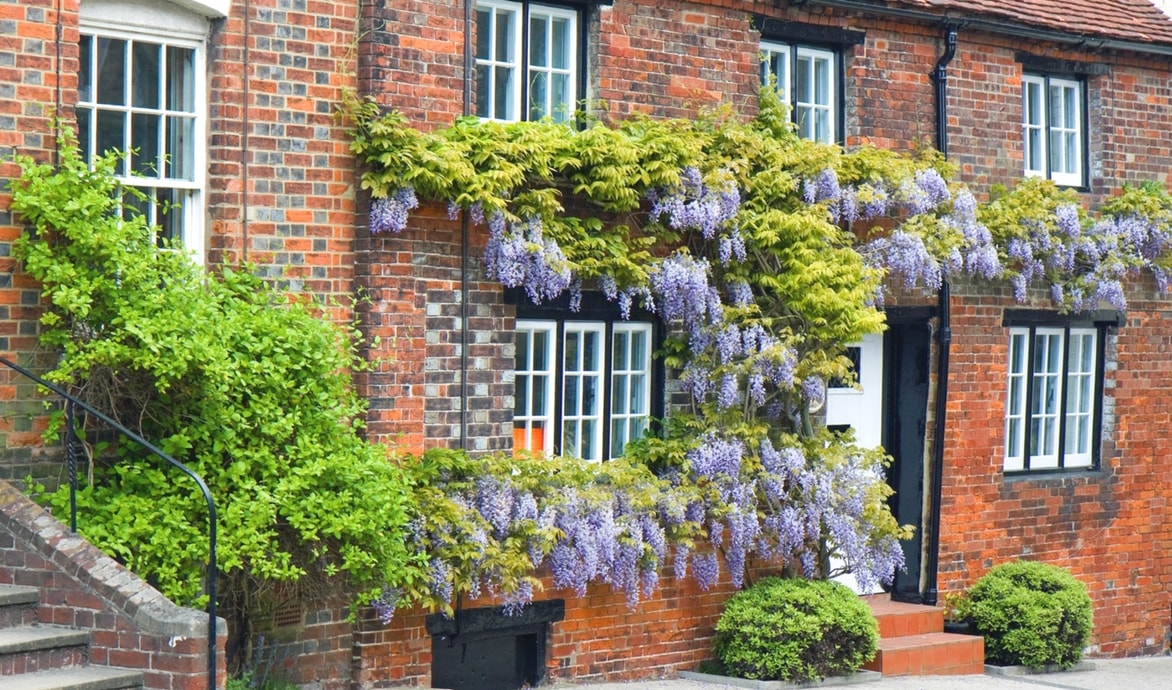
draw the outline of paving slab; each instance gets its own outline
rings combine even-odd
[[[996,675],[929,676],[884,677],[877,681],[856,686],[862,690],[1041,690],[1048,688],[1059,690],[1172,690],[1172,655],[1123,659],[1094,659],[1089,670],[1014,676]],[[678,679],[652,679],[625,683],[591,683],[573,684],[559,683],[549,687],[554,690],[741,690],[729,685]]]

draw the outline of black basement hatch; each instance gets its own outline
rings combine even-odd
[[[513,690],[536,686],[544,679],[549,623],[565,619],[564,599],[531,603],[518,615],[506,616],[500,607],[459,610],[453,619],[437,613],[426,618],[426,629],[432,637],[432,687],[453,690]]]

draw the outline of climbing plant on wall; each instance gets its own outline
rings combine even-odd
[[[816,429],[808,411],[823,400],[826,380],[851,377],[843,347],[883,328],[882,305],[889,290],[936,290],[945,279],[1008,281],[1021,301],[1032,287],[1048,288],[1056,309],[1123,308],[1122,282],[1147,269],[1163,290],[1169,265],[1169,195],[1156,185],[1133,186],[1092,218],[1072,193],[1033,179],[983,205],[951,178],[950,166],[932,151],[910,157],[865,147],[849,152],[796,137],[785,109],[771,89],[762,89],[758,116],[746,121],[720,109],[689,120],[632,119],[611,125],[591,121],[578,129],[549,122],[498,123],[467,117],[434,132],[416,131],[399,112],[383,113],[373,101],[350,100],[345,111],[353,118],[353,149],[368,166],[361,182],[371,195],[370,232],[400,234],[420,203],[446,203],[452,218],[463,212],[488,234],[483,266],[487,275],[541,303],[569,292],[573,309],[583,288],[601,290],[625,317],[636,303],[662,317],[673,329],[661,354],[690,394],[689,409],[673,411],[662,435],[633,445],[624,461],[641,465],[669,484],[664,495],[649,501],[605,501],[582,513],[582,521],[610,524],[636,502],[668,530],[676,572],[688,571],[706,587],[715,581],[722,560],[738,585],[751,558],[768,558],[806,576],[826,576],[832,554],[865,585],[890,578],[903,559],[896,539],[904,534],[886,509],[881,452],[857,448],[851,437]],[[638,582],[668,557],[660,536],[627,525],[604,548],[566,524],[541,548],[532,547],[519,570],[547,564],[558,585],[579,587],[590,578],[618,585],[637,601]],[[488,485],[450,484],[435,497],[468,507],[472,516],[497,515],[499,538],[532,518],[533,506],[517,499],[516,463],[477,469],[500,480]],[[456,594],[479,592],[486,575],[475,567],[454,568],[437,545],[438,532],[419,521],[414,544],[432,555],[428,572],[418,575],[425,598],[442,606]],[[499,575],[486,577],[489,586],[527,594],[533,582],[512,590]],[[598,559],[599,548],[612,555],[626,549],[639,557]],[[491,540],[494,530],[481,529],[473,541]]]

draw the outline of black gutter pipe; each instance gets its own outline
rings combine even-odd
[[[1172,57],[1172,45],[1096,37],[1037,28],[1005,21],[897,7],[892,7],[861,0],[804,0],[809,4],[932,23],[945,22],[962,25],[967,28],[1008,36],[1033,40],[1049,41],[1091,49],[1103,49],[1127,51]]]
[[[950,312],[950,283],[944,278],[938,293],[938,314],[937,385],[935,402],[934,437],[930,482],[930,496],[927,552],[926,556],[924,589],[921,594],[921,603],[935,606],[938,599],[938,567],[939,563],[942,481],[947,410],[949,362],[951,335]],[[947,67],[955,56],[957,45],[957,29],[945,26],[945,51],[938,60],[932,75],[936,90],[937,149],[947,158],[948,144]]]
[[[469,361],[468,350],[469,340],[468,335],[469,319],[467,266],[469,261],[470,221],[469,212],[465,209],[461,213],[460,288],[461,301],[460,308],[461,327],[460,348],[460,387],[459,448],[465,451],[468,447],[468,385]],[[464,27],[463,96],[462,115],[467,116],[472,115],[472,94],[471,73],[474,68],[472,32],[473,24],[473,0],[464,0]]]

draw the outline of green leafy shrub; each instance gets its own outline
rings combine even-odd
[[[1078,662],[1090,635],[1092,624],[1092,603],[1082,583],[1060,567],[1036,562],[1018,561],[995,566],[965,594],[956,601],[955,610],[957,617],[972,622],[976,631],[985,637],[986,660],[996,664],[1041,667],[1052,665],[1069,668]]]
[[[716,629],[715,653],[728,674],[740,677],[763,680],[805,681],[852,673],[875,656],[879,640],[877,624],[868,606],[846,587],[836,582],[798,579],[767,578],[730,598]]]
[[[87,164],[68,130],[61,135],[58,167],[17,156],[22,175],[11,182],[11,212],[30,228],[12,247],[24,270],[40,284],[45,310],[40,319],[40,344],[58,355],[55,368],[45,375],[152,441],[205,479],[218,507],[218,569],[221,612],[230,619],[230,652],[249,636],[255,594],[274,582],[311,581],[368,601],[396,581],[411,558],[403,539],[410,498],[406,476],[387,457],[386,450],[361,438],[365,404],[353,388],[350,373],[365,366],[357,331],[324,318],[318,307],[277,291],[244,269],[205,273],[182,247],[163,247],[138,209],[136,191],[117,182],[115,157],[105,156]],[[93,443],[87,480],[78,492],[80,528],[87,538],[183,605],[201,606],[208,549],[206,505],[190,483],[132,443]],[[65,490],[47,498],[59,515],[69,506]],[[78,433],[100,430],[82,421]]]

